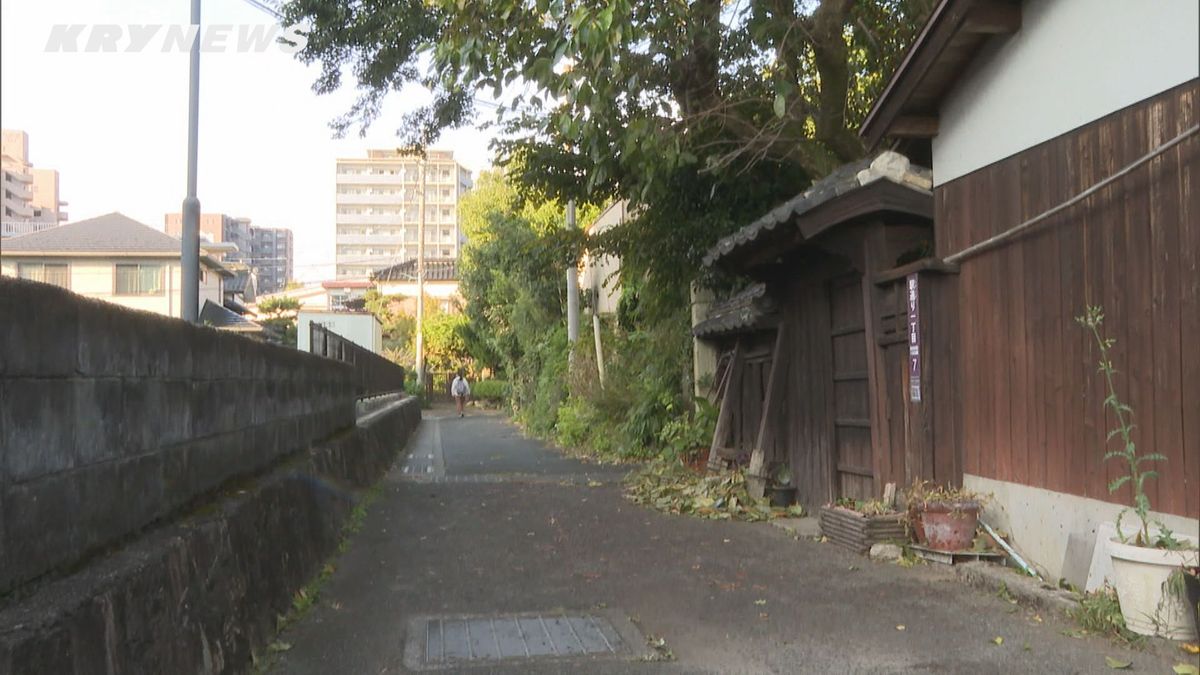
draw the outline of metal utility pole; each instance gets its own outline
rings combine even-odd
[[[197,27],[197,32],[191,46],[190,59],[188,149],[187,194],[182,206],[181,278],[182,282],[181,312],[183,320],[195,323],[199,320],[199,234],[200,204],[197,194],[199,81],[200,61],[200,40],[199,29],[201,14],[201,0],[191,0],[191,24]]]
[[[418,291],[415,346],[416,356],[416,375],[418,384],[423,385],[425,381],[424,366],[424,348],[423,331],[424,309],[425,255],[426,187],[426,167],[424,158],[417,159],[420,176],[420,184],[418,226],[417,286]]]
[[[567,306],[568,340],[571,347],[578,340],[579,328],[579,299],[577,261],[572,261],[567,271]],[[568,202],[566,214],[566,227],[572,231],[576,226],[576,211],[575,202],[573,199]]]

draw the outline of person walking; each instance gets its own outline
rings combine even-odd
[[[464,417],[464,405],[470,394],[470,386],[460,370],[451,384],[451,393],[455,400],[457,408],[460,418]]]

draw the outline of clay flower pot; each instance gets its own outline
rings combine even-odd
[[[1200,564],[1200,550],[1170,550],[1137,546],[1114,539],[1107,543],[1113,566],[1113,582],[1127,627],[1133,632],[1144,635],[1155,635],[1176,640],[1189,640],[1195,635],[1194,612],[1189,609],[1186,598],[1171,593],[1167,583],[1172,574],[1180,571],[1181,567],[1190,567]]]
[[[931,502],[924,504],[920,511],[921,515],[920,521],[926,545],[932,549],[944,551],[960,551],[970,548],[975,536],[980,506],[977,501],[963,501],[959,502]]]

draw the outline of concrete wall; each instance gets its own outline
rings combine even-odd
[[[1012,534],[1012,540],[1020,553],[1046,573],[1051,581],[1063,578],[1082,589],[1087,582],[1099,529],[1104,523],[1114,523],[1124,507],[1117,504],[965,473],[963,481],[966,488],[988,496],[984,516],[990,526]],[[1178,534],[1194,539],[1200,536],[1200,521],[1170,514],[1154,513],[1153,519],[1164,524]],[[1136,517],[1131,513],[1124,518],[1123,525],[1128,526]]]
[[[261,657],[275,633],[277,617],[286,614],[296,591],[313,578],[338,547],[344,525],[356,499],[354,490],[371,484],[384,473],[421,419],[417,400],[410,398],[391,402],[348,430],[227,493],[190,515],[156,529],[110,555],[5,607],[0,602],[0,673],[235,673],[251,671],[255,655]]]
[[[596,256],[589,252],[582,257],[579,284],[582,291],[592,291],[597,299],[597,308],[600,314],[615,314],[620,301],[621,291],[619,276],[620,260],[610,255]],[[595,221],[586,227],[589,236],[598,235],[626,221],[628,217],[627,202],[622,200],[613,203],[599,215]]]
[[[1200,36],[1200,4],[1193,0],[1157,0],[1153,2],[1130,2],[1126,0],[1032,0],[1022,3],[1022,27],[1014,36],[993,38],[945,100],[939,112],[939,131],[933,142],[934,181],[940,185],[1197,77],[1200,72],[1196,51]]]
[[[183,322],[84,298],[53,286],[3,278],[0,289],[0,595],[46,573],[67,567],[164,517],[234,477],[259,471],[282,458],[355,424],[355,385],[349,365]]]

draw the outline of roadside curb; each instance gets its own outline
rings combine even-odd
[[[1039,609],[1056,611],[1066,617],[1080,605],[1073,594],[1030,577],[1017,573],[1009,568],[986,562],[971,562],[954,565],[955,574],[963,581],[972,586],[994,593],[999,592],[1003,589],[1020,604]]]

